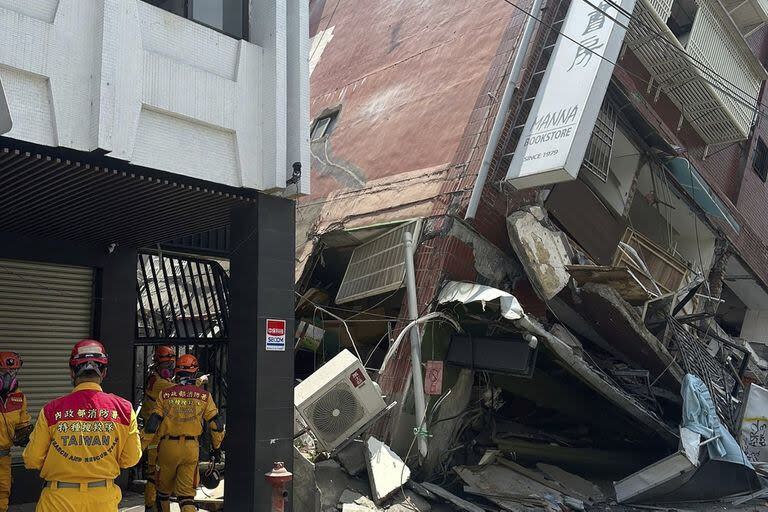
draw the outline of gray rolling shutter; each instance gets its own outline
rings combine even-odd
[[[19,374],[20,386],[27,396],[30,415],[34,423],[43,404],[72,390],[68,369],[68,359],[73,343],[80,339],[90,337],[92,329],[93,269],[89,268],[0,259],[0,351],[17,351],[25,362]],[[18,460],[20,450],[14,450],[14,459]]]

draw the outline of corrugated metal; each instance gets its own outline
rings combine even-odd
[[[3,205],[0,220],[3,231],[33,236],[107,245],[111,243],[134,247],[149,246],[197,233],[220,229],[229,223],[232,210],[237,206],[255,202],[256,192],[245,189],[234,189],[183,177],[166,175],[147,169],[133,167],[107,157],[99,158],[58,149],[50,151],[69,154],[73,160],[9,147],[17,141],[3,140],[0,144],[0,201]],[[84,157],[104,165],[83,162]]]
[[[397,227],[378,237],[355,248],[341,284],[335,302],[339,304],[396,290],[403,286],[405,273],[403,234],[407,231],[413,235],[414,240],[418,240],[421,221],[416,220]]]
[[[90,336],[92,327],[93,283],[93,270],[89,268],[35,263],[10,260],[0,260],[0,350],[11,350],[19,353],[25,363],[19,373],[20,385],[28,398],[29,412],[34,422],[43,405],[52,399],[67,393],[72,389],[67,365],[70,350],[75,341]],[[15,450],[14,455],[17,461],[21,450]]]

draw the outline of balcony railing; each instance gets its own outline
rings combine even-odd
[[[707,144],[727,143],[747,139],[754,120],[760,85],[768,76],[750,50],[738,29],[721,4],[715,0],[689,0],[683,8],[673,4],[680,0],[638,0],[627,36],[627,45],[651,73],[653,86],[668,96],[682,112],[681,122],[686,119]],[[668,23],[679,12],[687,12],[692,25],[688,31],[677,23]]]

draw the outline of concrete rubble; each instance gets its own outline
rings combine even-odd
[[[366,443],[366,459],[371,490],[376,503],[381,503],[403,487],[406,482],[410,479],[411,473],[409,468],[393,450],[382,442],[371,436]]]
[[[507,226],[511,241],[516,250],[527,275],[533,285],[541,294],[545,300],[553,299],[568,283],[571,277],[566,268],[571,262],[561,234],[551,229],[545,225],[546,214],[540,207],[533,207],[529,210],[516,212],[507,218]]]
[[[528,207],[506,217],[510,244],[516,258],[504,269],[521,268],[517,278],[505,269],[503,278],[482,272],[485,283],[444,280],[432,304],[433,310],[451,318],[452,326],[424,327],[423,353],[445,364],[440,390],[430,397],[424,429],[414,429],[412,388],[408,387],[396,420],[357,434],[336,453],[320,454],[313,470],[320,500],[304,489],[306,508],[295,507],[296,512],[396,512],[457,510],[475,512],[686,510],[711,510],[768,504],[768,492],[758,478],[768,476],[768,402],[764,370],[768,367],[749,343],[730,335],[703,306],[703,276],[673,274],[684,266],[677,257],[635,234],[619,243],[616,260],[598,265],[550,221],[543,207]],[[692,398],[685,385],[696,381],[707,397],[708,417],[699,420],[703,430],[695,431],[688,413]],[[485,256],[474,246],[475,269],[497,266],[500,255]],[[427,436],[429,449],[425,457],[413,448],[415,432]],[[733,438],[728,457],[711,451],[727,434]],[[710,507],[689,503],[695,495],[706,496]],[[456,354],[472,353],[469,363]],[[720,435],[706,435],[716,424]],[[477,354],[478,347],[499,352]],[[461,240],[473,241],[468,229]],[[488,358],[498,363],[506,366],[486,365]]]

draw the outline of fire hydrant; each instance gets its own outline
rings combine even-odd
[[[265,474],[266,481],[272,486],[272,503],[271,512],[283,512],[285,507],[285,501],[288,495],[286,488],[286,484],[292,480],[293,476],[290,472],[285,469],[283,462],[275,462],[272,471]]]

